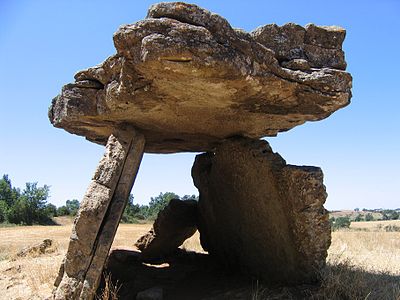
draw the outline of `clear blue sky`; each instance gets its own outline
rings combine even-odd
[[[303,125],[269,140],[274,150],[278,152],[291,164],[320,166],[323,170],[329,196],[326,205],[328,209],[385,207],[390,208],[400,207],[399,189],[400,185],[400,98],[399,94],[400,80],[400,0],[331,1],[191,1],[227,18],[233,26],[249,31],[263,24],[294,22],[299,24],[340,25],[348,30],[344,45],[348,67],[354,78],[352,104],[322,121]],[[59,206],[71,198],[81,199],[98,161],[103,153],[103,148],[82,138],[52,127],[47,118],[47,110],[52,98],[58,94],[63,84],[71,82],[76,71],[98,64],[115,52],[111,36],[121,24],[132,23],[144,18],[148,7],[155,1],[66,1],[28,1],[0,0],[0,124],[1,128],[0,161],[0,175],[9,174],[15,186],[24,186],[25,182],[39,181],[39,185],[51,185],[51,202]],[[190,176],[190,170],[195,154],[174,155],[145,155],[133,192],[138,202],[145,203],[160,192],[173,191],[181,195],[197,193]]]

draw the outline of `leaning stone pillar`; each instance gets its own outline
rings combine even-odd
[[[67,253],[55,283],[56,288],[54,294],[54,299],[92,299],[95,294],[106,258],[112,243],[121,217],[136,176],[143,154],[145,141],[144,136],[135,130],[131,128],[118,131],[111,135],[108,140],[105,153],[100,161],[93,178],[82,201],[80,209],[74,223]]]

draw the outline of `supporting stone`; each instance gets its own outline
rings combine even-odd
[[[182,245],[186,239],[190,238],[197,231],[197,215],[198,203],[194,200],[187,200],[183,201],[178,199],[172,199],[169,203],[163,210],[159,212],[151,230],[147,233],[138,239],[135,245],[141,252],[141,260],[148,262],[156,262],[172,254],[177,251],[178,247]]]
[[[54,299],[92,299],[96,291],[103,267],[113,240],[121,217],[136,176],[143,154],[145,142],[144,136],[132,128],[121,128],[109,137],[104,156],[100,161],[87,191],[82,201],[80,209],[74,223],[67,253],[55,283]]]
[[[257,277],[269,281],[288,283],[312,282],[318,278],[318,271],[324,266],[330,241],[330,227],[327,211],[322,207],[327,195],[323,183],[323,175],[321,169],[314,167],[294,166],[288,165],[279,154],[273,153],[267,142],[245,138],[236,138],[225,141],[211,153],[197,155],[192,171],[194,182],[200,193],[199,204],[199,228],[202,247],[228,267]]]

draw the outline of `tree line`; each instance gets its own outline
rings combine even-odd
[[[55,224],[53,218],[60,216],[75,216],[79,209],[80,204],[78,200],[74,199],[66,201],[65,205],[58,207],[48,202],[50,188],[48,185],[38,186],[37,182],[30,183],[26,183],[24,189],[13,187],[10,178],[6,174],[0,180],[0,223],[6,223],[28,225],[32,225],[36,224],[43,225],[48,225]],[[167,192],[151,198],[148,205],[140,205],[134,203],[134,197],[130,194],[129,200],[124,211],[121,221],[125,223],[135,223],[153,220],[157,217],[158,212],[168,205],[169,201],[173,199],[189,200],[190,199],[198,200],[197,195],[186,195],[182,197],[172,192]]]
[[[4,175],[0,181],[0,222],[5,222],[17,224],[25,224],[29,225],[36,224],[51,224],[52,220],[49,216],[49,208],[47,204],[47,199],[49,195],[49,186],[45,185],[40,187],[35,183],[26,183],[25,188],[22,190],[18,188],[12,187],[11,181],[7,175]]]
[[[364,208],[362,211],[364,213],[360,213],[360,211],[357,207],[354,211],[356,212],[356,216],[350,216],[330,217],[330,221],[332,230],[336,230],[342,228],[349,228],[351,223],[352,222],[371,221],[392,220],[396,220],[400,219],[400,209],[377,209],[369,210]],[[374,212],[375,214],[377,216],[374,216]]]
[[[24,189],[13,187],[11,180],[8,175],[4,175],[0,180],[0,223],[5,223],[31,225],[37,224],[46,225],[54,224],[52,217],[68,215],[75,215],[79,207],[79,200],[67,200],[65,205],[57,208],[55,205],[47,202],[49,196],[50,188],[48,185],[38,186],[37,182],[27,182]]]
[[[161,193],[155,197],[151,197],[150,201],[148,205],[140,205],[134,203],[134,196],[130,195],[128,202],[123,214],[121,221],[125,223],[137,223],[143,221],[151,220],[155,220],[159,211],[166,207],[171,199],[190,200],[194,200],[198,201],[198,196],[194,195],[188,195],[180,196],[172,192]]]

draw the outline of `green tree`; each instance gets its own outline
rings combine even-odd
[[[365,217],[365,221],[373,221],[374,219],[373,215],[371,213],[367,213]]]
[[[15,201],[19,198],[20,194],[20,193],[19,189],[13,188],[11,182],[11,181],[8,176],[9,175],[3,175],[2,179],[0,179],[0,200],[5,201],[8,207],[10,207],[14,205]]]
[[[399,219],[399,213],[397,211],[393,211],[391,214],[390,218],[392,219],[390,220],[395,220]]]
[[[129,196],[129,199],[122,216],[121,221],[125,223],[136,223],[142,220],[151,220],[155,219],[160,211],[165,208],[172,199],[180,199],[184,201],[192,199],[194,200],[198,200],[198,196],[194,195],[185,195],[182,197],[172,192],[167,192],[165,193],[161,193],[157,196],[151,198],[149,205],[144,205],[134,204],[134,199],[132,195]]]
[[[10,223],[19,224],[29,224],[25,221],[28,219],[28,215],[27,211],[28,211],[27,203],[24,199],[18,198],[15,202],[13,206],[9,209],[8,213],[7,218]]]
[[[49,217],[54,217],[58,216],[57,213],[57,207],[54,205],[50,203],[48,203],[45,208],[45,215]]]
[[[46,184],[42,187],[38,187],[36,183],[26,183],[26,186],[20,196],[10,208],[9,212],[8,217],[9,222],[19,224],[25,224],[29,225],[36,224],[42,224],[49,223],[50,219],[46,214],[45,210],[49,193],[49,188]]]
[[[66,204],[57,208],[57,215],[60,216],[68,216],[66,215],[74,216],[76,215],[79,209],[80,204],[78,200],[75,199],[71,200],[66,200]]]
[[[126,206],[122,217],[121,220],[124,223],[137,223],[141,220],[145,220],[154,218],[157,214],[156,210],[158,210],[154,207],[153,206],[151,210],[149,206],[150,205],[143,205],[135,204],[133,195],[131,194],[129,197],[128,202]]]
[[[198,201],[199,200],[199,196],[197,196],[193,194],[194,195],[185,195],[182,197],[180,197],[180,200],[184,200],[182,201],[189,200],[194,200]]]
[[[64,205],[62,206],[57,208],[57,216],[63,216],[70,215],[70,212],[68,208]]]
[[[7,201],[1,200],[0,201],[0,223],[5,222],[7,220],[8,212],[9,208],[6,202]]]
[[[78,200],[76,199],[72,199],[74,200],[67,200],[65,205],[69,212],[69,215],[75,216],[77,214],[80,204]]]
[[[363,216],[360,214],[358,214],[355,219],[356,223],[357,222],[363,221]]]
[[[349,228],[351,223],[350,218],[346,216],[347,217],[337,217],[334,221],[332,225],[332,229],[335,230],[342,228]]]
[[[124,210],[121,220],[121,222],[126,223],[136,223],[136,216],[139,212],[140,210],[139,205],[133,203],[134,199],[133,195],[131,194],[130,193],[128,200],[128,202]]]
[[[167,192],[165,193],[161,193],[157,196],[155,197],[151,197],[151,199],[149,203],[149,213],[150,213],[149,217],[152,218],[156,218],[158,212],[165,208],[172,199],[180,199],[179,195],[176,194],[172,192]]]

